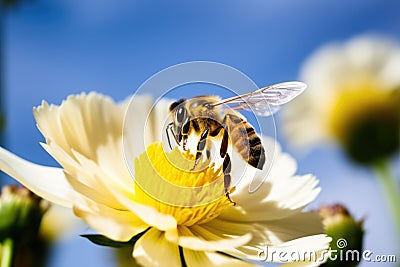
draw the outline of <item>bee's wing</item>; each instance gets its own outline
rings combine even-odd
[[[280,109],[280,106],[287,103],[296,97],[304,91],[307,87],[305,83],[294,81],[290,82],[285,82],[272,85],[259,89],[253,92],[242,95],[235,96],[227,99],[224,99],[212,104],[213,106],[226,105],[232,105],[232,108],[236,110],[249,110],[253,112],[258,115],[265,116],[269,116],[273,114]]]

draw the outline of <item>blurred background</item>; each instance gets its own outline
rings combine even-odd
[[[242,71],[261,87],[266,85],[283,81],[299,79],[299,73],[304,62],[316,49],[329,42],[344,42],[357,35],[370,33],[384,35],[400,42],[400,2],[396,0],[321,1],[317,0],[289,1],[256,0],[248,1],[225,0],[217,1],[206,1],[65,0],[33,0],[3,1],[1,20],[1,109],[6,121],[2,138],[2,145],[18,155],[40,164],[57,166],[55,162],[38,143],[44,141],[35,124],[31,109],[45,100],[50,103],[60,104],[68,95],[83,92],[96,91],[108,95],[117,100],[122,100],[133,93],[149,77],[169,66],[189,61],[202,60],[224,63]],[[322,192],[310,208],[316,208],[320,205],[337,202],[345,204],[357,219],[365,219],[365,235],[364,248],[372,251],[376,254],[396,254],[399,261],[399,241],[396,237],[396,227],[382,190],[370,169],[350,163],[340,148],[329,144],[322,144],[312,150],[304,151],[293,148],[281,129],[284,123],[277,114],[277,138],[283,148],[298,159],[298,174],[313,173],[319,178]],[[114,266],[114,256],[112,250],[94,245],[78,236],[88,230],[82,224],[71,237],[58,239],[50,256],[49,266]],[[400,159],[397,155],[391,162],[393,171],[399,179],[400,169]],[[2,174],[0,183],[4,184],[12,181]],[[396,266],[392,263],[380,263],[379,266]],[[372,264],[363,262],[360,266],[368,266]]]

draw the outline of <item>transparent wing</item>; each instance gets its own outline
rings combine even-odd
[[[213,106],[226,105],[230,105],[232,109],[239,110],[249,110],[253,112],[257,115],[264,116],[269,116],[273,114],[280,109],[280,106],[287,103],[292,100],[303,92],[307,87],[305,83],[294,81],[289,82],[285,82],[272,85],[259,89],[253,92],[224,99],[212,104]]]

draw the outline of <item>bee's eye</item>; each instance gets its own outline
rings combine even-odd
[[[186,117],[186,109],[183,107],[179,107],[176,113],[176,120],[178,123],[182,123]]]

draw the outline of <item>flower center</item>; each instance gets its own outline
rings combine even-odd
[[[399,90],[386,90],[371,82],[361,82],[353,84],[348,84],[348,88],[344,88],[343,93],[338,98],[331,111],[330,119],[328,123],[332,133],[336,138],[345,148],[350,156],[358,162],[367,164],[388,156],[397,150],[399,145],[399,137],[400,117],[398,107],[400,103],[394,94]]]
[[[224,183],[221,168],[215,169],[213,164],[202,168],[198,171],[190,171],[194,164],[191,156],[186,153],[184,158],[182,153],[177,147],[168,153],[164,152],[163,148],[161,143],[153,143],[147,147],[147,151],[135,159],[135,200],[140,203],[153,207],[161,213],[172,215],[176,219],[178,224],[187,226],[204,223],[209,221],[216,217],[226,208],[233,205],[227,198],[224,193]]]

